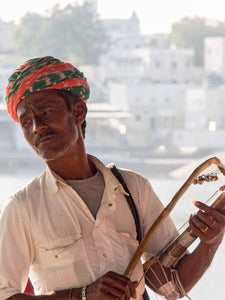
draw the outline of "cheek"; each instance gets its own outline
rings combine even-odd
[[[69,119],[59,124],[59,130],[62,131],[63,129],[63,132],[66,136],[71,137],[69,136],[74,136],[78,134],[78,129],[76,125],[73,120]]]
[[[67,140],[73,140],[77,139],[78,135],[78,131],[76,127],[74,129],[74,127],[72,128],[68,128],[68,130],[65,130],[63,133],[64,139]]]
[[[30,144],[32,145],[32,138],[30,132],[30,130],[26,129],[22,129],[22,132],[26,141]]]

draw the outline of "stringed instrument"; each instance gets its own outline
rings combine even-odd
[[[178,237],[163,248],[157,255],[153,257],[143,265],[145,274],[146,282],[150,288],[160,294],[161,289],[166,289],[170,290],[173,276],[169,268],[175,265],[185,254],[188,248],[197,238],[192,232],[189,226]],[[140,259],[148,244],[155,233],[165,219],[171,212],[179,200],[187,190],[191,184],[201,184],[204,182],[216,181],[219,177],[213,174],[203,175],[198,175],[211,165],[214,163],[225,177],[225,167],[217,157],[212,157],[204,162],[195,169],[162,212],[157,218],[143,239],[133,256],[124,274],[125,276],[130,277],[136,265]],[[225,186],[223,186],[210,197],[211,202],[211,206],[225,214]],[[178,298],[178,294],[168,292],[168,296],[164,298],[170,300],[174,300]],[[175,282],[179,285],[180,283]]]

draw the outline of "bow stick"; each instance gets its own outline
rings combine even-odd
[[[142,240],[142,241],[137,249],[134,254],[124,274],[125,276],[130,277],[135,267],[139,261],[149,242],[159,227],[165,219],[171,212],[181,197],[186,191],[193,182],[196,177],[203,171],[211,165],[213,164],[217,165],[217,166],[223,175],[225,176],[225,167],[220,160],[216,157],[212,157],[207,160],[201,164],[196,168],[174,196],[170,202],[161,213],[157,218],[147,233]]]

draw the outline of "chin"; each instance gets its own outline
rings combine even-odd
[[[39,157],[40,157],[47,162],[51,161],[55,161],[61,159],[66,155],[65,151],[52,151],[50,152],[38,153]]]
[[[60,147],[57,146],[57,149],[53,147],[52,148],[48,147],[48,149],[35,149],[35,151],[39,157],[46,161],[46,162],[51,161],[62,159],[64,157],[68,155],[70,155],[72,147],[71,143],[69,146],[60,145],[62,146]]]
[[[38,156],[42,159],[46,161],[49,161],[57,159],[57,155],[58,156],[56,151],[47,152],[45,151],[39,151],[37,150],[35,151]]]

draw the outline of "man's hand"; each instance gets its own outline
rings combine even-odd
[[[201,242],[217,246],[222,242],[225,230],[225,212],[220,212],[213,208],[208,206],[202,202],[194,201],[195,206],[199,208],[199,209],[198,213],[190,218],[189,223],[193,233],[200,238]]]
[[[88,300],[130,300],[131,297],[136,299],[136,288],[138,284],[137,281],[133,282],[128,278],[124,276],[111,271],[110,271],[91,284],[86,287],[86,295]],[[70,290],[62,290],[54,293],[50,295],[38,296],[36,298],[43,300],[57,300],[68,299],[68,295],[70,295]],[[17,294],[7,299],[10,300],[30,300],[35,298],[35,296],[26,294]],[[77,300],[81,298],[81,288],[74,288],[70,299]]]
[[[194,201],[195,206],[198,207],[199,210],[196,215],[190,217],[189,223],[192,231],[195,235],[199,237],[201,241],[192,253],[185,255],[178,263],[176,267],[181,283],[185,291],[189,292],[202,276],[207,269],[210,265],[217,250],[223,239],[225,228],[225,211],[220,212],[213,208],[201,202]]]
[[[88,286],[86,290],[87,294],[87,298],[91,300],[100,300],[98,299],[105,300],[117,299],[120,300],[129,300],[131,297],[136,298],[136,291],[137,281],[133,282],[128,278],[124,276],[111,271],[110,271]]]

